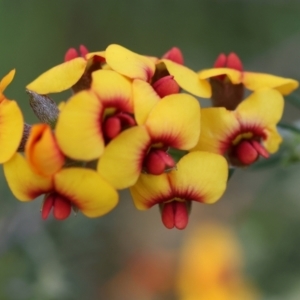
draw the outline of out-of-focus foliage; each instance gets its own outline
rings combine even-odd
[[[86,219],[80,215],[61,223],[52,220],[41,222],[39,212],[41,202],[22,204],[16,201],[8,190],[2,173],[0,177],[0,299],[10,300],[93,299],[165,299],[178,299],[175,276],[179,271],[177,264],[181,248],[189,231],[206,219],[215,218],[230,223],[239,235],[246,266],[243,276],[250,279],[263,299],[298,299],[300,275],[299,228],[300,224],[299,169],[299,135],[291,129],[281,127],[285,140],[281,149],[285,154],[283,160],[275,156],[264,166],[236,171],[230,180],[227,194],[216,204],[209,206],[200,205],[193,208],[191,222],[186,232],[168,231],[160,223],[158,210],[140,212],[135,210],[128,194],[123,193],[120,205],[109,215],[93,220]],[[29,110],[28,97],[25,93],[25,86],[49,67],[62,62],[65,51],[70,47],[85,44],[91,51],[104,48],[111,43],[119,43],[137,52],[160,56],[173,46],[181,47],[188,66],[195,70],[210,67],[219,53],[234,51],[241,57],[247,69],[300,79],[300,29],[299,25],[300,3],[290,0],[232,0],[228,1],[216,0],[161,1],[157,0],[101,1],[78,1],[0,0],[0,77],[15,67],[17,71],[15,80],[6,91],[7,97],[17,100],[24,112],[27,123],[35,119]],[[299,119],[300,111],[294,104],[300,92],[296,91],[294,101],[287,100],[283,123],[291,124]]]

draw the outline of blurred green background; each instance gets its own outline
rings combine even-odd
[[[185,231],[167,230],[162,225],[157,207],[145,212],[139,212],[133,206],[128,193],[123,191],[119,206],[111,213],[101,218],[90,220],[79,214],[63,222],[57,222],[50,218],[45,222],[41,220],[39,212],[41,199],[26,204],[16,201],[8,189],[2,173],[0,183],[0,300],[68,300],[87,299],[156,300],[181,299],[176,292],[176,274],[182,246],[190,230],[207,220],[218,220],[230,225],[239,238],[245,257],[244,274],[260,292],[261,299],[284,300],[300,299],[300,180],[299,149],[294,150],[295,162],[290,165],[279,160],[265,168],[255,168],[240,170],[235,173],[229,183],[227,192],[216,205],[194,205],[190,218],[190,224]],[[0,0],[0,77],[13,68],[17,69],[16,77],[5,93],[11,99],[16,99],[22,108],[28,123],[37,121],[29,107],[25,86],[45,70],[63,61],[64,54],[68,48],[85,44],[90,51],[104,50],[109,43],[118,43],[136,52],[159,57],[173,46],[181,47],[187,65],[195,70],[211,67],[218,53],[234,51],[242,58],[246,69],[300,79],[300,2],[295,0],[163,0],[92,1],[66,0],[62,1],[54,0]],[[299,120],[299,111],[287,103],[284,119],[289,122]],[[288,156],[288,149],[295,149],[294,136],[283,147],[283,155]]]

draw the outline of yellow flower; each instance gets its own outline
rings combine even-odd
[[[144,56],[133,52],[117,44],[112,44],[107,47],[105,54],[107,64],[114,70],[132,79],[138,79],[154,84],[155,81],[167,75],[171,75],[180,87],[193,95],[205,98],[210,97],[211,93],[210,85],[205,80],[199,79],[196,73],[181,64],[180,60],[176,62],[171,60],[172,56],[166,54],[166,58],[160,59]],[[156,78],[159,72],[159,78]]]
[[[15,154],[9,161],[4,164],[4,173],[9,186],[15,197],[21,201],[30,201],[45,193],[42,215],[43,219],[47,218],[52,208],[55,218],[59,220],[65,220],[70,214],[72,206],[80,210],[85,215],[89,217],[97,217],[107,213],[116,206],[118,199],[118,195],[114,188],[102,178],[96,171],[75,167],[63,168],[65,159],[49,126],[45,124],[38,124],[33,127],[26,146],[25,152],[27,160],[21,154]]]
[[[136,124],[132,116],[133,110],[131,82],[127,78],[112,70],[99,70],[92,73],[92,82],[91,89],[79,92],[69,99],[65,104],[59,116],[55,130],[58,143],[63,152],[70,158],[87,161],[97,159],[102,155],[105,145],[112,139],[113,139],[125,129]]]
[[[188,154],[179,161],[176,168],[169,172],[157,176],[148,174],[142,174],[135,185],[130,188],[131,194],[135,205],[137,209],[144,210],[148,209],[157,204],[161,206],[162,221],[165,226],[170,229],[175,227],[178,229],[183,229],[187,226],[189,209],[192,201],[203,203],[215,203],[222,195],[226,188],[228,172],[228,166],[226,161],[222,156],[212,153],[196,151]]]
[[[175,165],[174,160],[168,155],[167,150],[170,147],[182,150],[188,150],[195,146],[199,138],[200,130],[200,107],[198,101],[190,95],[186,94],[174,94],[165,97],[155,104],[145,120],[141,125],[130,128],[121,133],[107,145],[98,163],[98,172],[117,189],[122,189],[134,185],[142,171],[153,174],[160,174],[166,171],[166,169],[172,169]]]
[[[45,199],[42,211],[42,217],[46,219],[52,207],[54,208],[54,215],[56,219],[62,220],[68,217],[71,211],[71,207],[73,206],[80,210],[83,214],[90,218],[102,216],[107,213],[115,207],[118,201],[118,194],[114,189],[93,170],[73,167],[71,168],[63,168],[50,177],[41,176],[33,172],[26,160],[19,154],[15,154],[12,159],[4,164],[4,171],[9,187],[16,198],[25,202],[32,200],[45,193]]]
[[[272,153],[276,152],[282,140],[276,129],[276,125],[281,118],[283,112],[284,102],[282,95],[278,91],[271,89],[261,89],[253,93],[247,98],[233,111],[229,111],[222,107],[218,108],[206,108],[201,110],[201,126],[203,129],[198,143],[194,150],[199,150],[213,152],[227,156],[231,164],[239,166],[249,165],[256,161],[260,155],[266,158]]]
[[[203,70],[199,72],[199,78],[203,80],[208,78],[212,88],[212,95],[211,99],[214,107],[224,107],[230,110],[234,110],[243,99],[244,97],[244,89],[246,88],[252,91],[256,91],[262,88],[270,88],[275,89],[283,95],[287,95],[289,94],[298,87],[298,81],[289,78],[285,78],[267,74],[244,71],[242,63],[238,56],[234,53],[230,53],[228,56],[220,54],[215,63],[213,69]]]
[[[224,75],[234,84],[243,84],[248,90],[255,91],[262,88],[272,88],[277,90],[283,95],[288,95],[299,86],[298,82],[293,79],[276,76],[270,74],[250,72],[248,71],[243,71],[242,64],[236,54],[232,53],[227,57],[229,58],[224,57],[225,55],[220,55],[215,64],[215,68],[203,70],[199,72],[199,77],[201,80],[210,78],[217,77],[224,79]]]

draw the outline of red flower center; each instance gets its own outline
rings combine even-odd
[[[42,209],[42,217],[44,220],[47,219],[52,208],[53,208],[53,214],[56,220],[63,220],[69,217],[69,216],[71,212],[72,205],[70,201],[65,197],[55,192],[51,192],[53,193],[48,194],[45,198]]]
[[[216,60],[214,64],[214,68],[229,68],[241,71],[243,70],[243,66],[241,61],[239,57],[234,53],[233,52],[226,56],[225,54],[221,53]]]
[[[103,128],[102,128],[106,143],[107,143],[114,138],[124,130],[136,125],[136,123],[133,117],[126,113],[120,112],[106,117],[103,124]]]
[[[152,85],[152,86],[158,95],[162,98],[168,95],[175,94],[179,93],[180,89],[180,88],[178,84],[174,79],[174,76],[170,75],[168,75],[159,79],[155,82]]]
[[[143,166],[143,170],[147,173],[155,175],[159,175],[170,169],[175,168],[176,164],[174,160],[166,151],[162,149],[152,148],[147,154],[144,160]]]
[[[229,156],[233,164],[244,165],[249,165],[253,163],[258,159],[260,155],[264,157],[264,158],[268,158],[269,154],[265,148],[258,141],[254,139],[243,139],[235,146],[233,148]]]
[[[186,201],[183,202],[179,201],[171,201],[173,202],[163,203],[161,206],[161,211],[162,221],[166,228],[171,229],[175,227],[178,229],[183,229],[187,226],[188,222],[188,210]]]
[[[89,53],[88,49],[83,45],[80,45],[79,49],[79,53],[78,52],[75,48],[72,48],[68,49],[65,55],[64,60],[66,62],[71,60],[80,56],[83,57],[85,57],[85,55]],[[79,54],[80,53],[80,55]]]
[[[162,58],[168,59],[172,61],[181,65],[185,64],[184,63],[184,60],[183,55],[180,49],[176,47],[172,47],[168,52],[164,54]]]
[[[240,59],[236,54],[232,52],[227,56],[223,53],[220,54],[217,58],[214,64],[214,68],[230,68],[241,72],[243,71],[243,67],[242,63]],[[225,81],[227,76],[225,75],[221,75],[213,77],[215,78],[222,81]]]

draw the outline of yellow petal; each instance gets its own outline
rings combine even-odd
[[[236,109],[235,113],[243,127],[251,126],[252,125],[256,127],[264,128],[268,126],[274,126],[281,119],[283,111],[284,105],[284,100],[282,96],[278,91],[271,89],[265,88],[254,92],[247,98],[242,102],[239,105]]]
[[[145,127],[143,126],[135,126],[124,131],[111,141],[107,146],[103,154],[98,163],[97,169],[101,176],[111,184],[115,189],[123,189],[133,185],[137,180],[141,172],[142,168],[143,159],[150,145],[150,138]]]
[[[156,105],[151,111],[145,124],[147,127],[152,139],[157,142],[161,142],[172,147],[184,150],[188,150],[195,146],[199,138],[200,130],[200,106],[198,101],[193,96],[186,94],[174,94],[165,97],[159,102]]]
[[[150,56],[146,55],[147,58],[149,59],[155,64],[159,63],[159,61],[160,59],[156,57],[152,56]]]
[[[70,88],[80,79],[84,72],[87,62],[84,58],[79,57],[63,63],[52,68],[41,75],[28,85],[26,88],[35,92],[39,94],[43,94],[56,93],[66,90]]]
[[[250,90],[255,91],[262,88],[271,88],[275,89],[281,93],[283,95],[287,95],[289,94],[296,89],[299,85],[298,81],[289,78],[285,78],[272,75],[268,74],[258,73],[248,72],[244,72],[243,75],[243,84]]]
[[[106,50],[106,59],[107,63],[111,68],[119,73],[128,77],[132,79],[140,79],[145,81],[149,81],[152,77],[155,71],[155,65],[153,61],[147,57],[140,55],[129,50],[121,46],[116,44],[111,44],[113,45],[108,46]]]
[[[119,110],[129,112],[133,112],[132,91],[131,83],[128,79],[114,71],[110,70],[99,70],[92,73],[92,83],[91,88],[97,95],[104,107],[114,107]]]
[[[134,111],[136,122],[140,125],[144,124],[150,112],[153,108],[160,100],[161,99],[149,83],[146,82],[138,79],[137,79],[133,81],[132,89],[133,88]]]
[[[175,200],[184,201],[182,200],[195,201],[206,203],[212,203],[218,200],[225,191],[226,187],[228,172],[228,166],[224,157],[212,153],[196,151],[188,154],[181,159],[177,165],[177,168],[168,173],[157,175],[141,174],[137,182],[130,190],[135,205],[139,210],[144,210],[149,208],[156,204]]]
[[[228,111],[222,107],[220,108],[205,108],[201,110],[201,128],[202,128],[199,141],[193,150],[199,150],[211,152],[221,154],[225,153],[228,148],[231,144],[234,134],[239,132],[240,128],[240,125],[236,117],[232,111]]]
[[[263,145],[269,153],[273,153],[277,152],[280,145],[282,141],[282,138],[277,131],[276,126],[271,126],[265,130],[264,131],[266,138],[262,141]]]
[[[104,149],[104,142],[102,134],[101,123],[103,108],[97,96],[92,91],[83,91],[74,95],[65,105],[59,116],[55,131],[58,144],[63,152],[70,158],[87,161],[99,158]]]
[[[3,92],[6,88],[12,81],[15,75],[15,69],[11,70],[8,74],[4,76],[0,82],[0,93],[4,93]]]
[[[32,126],[29,137],[26,144],[25,149],[25,154],[28,162],[34,171],[38,174],[45,176],[50,176],[60,170],[64,164],[64,156],[58,146],[56,140],[52,131],[49,125],[45,124],[37,124]]]
[[[207,98],[211,97],[211,87],[209,83],[205,80],[199,78],[198,74],[193,71],[190,69],[182,65],[176,63],[172,61],[165,59],[160,60],[165,64],[167,68],[169,73],[174,76],[175,81],[178,83],[181,88],[188,92],[192,94],[203,98]]]
[[[22,155],[16,153],[10,160],[3,165],[4,169],[4,173],[9,186],[11,190],[15,197],[21,201],[27,201],[32,200],[44,193],[48,192],[52,190],[52,179],[49,177],[44,177],[34,173]]]
[[[130,188],[131,195],[136,208],[140,210],[145,210],[160,202],[159,201],[160,198],[163,202],[167,200],[172,200],[172,192],[170,184],[168,177],[166,173],[159,175],[141,174],[136,184]]]
[[[92,170],[77,168],[66,168],[55,174],[54,178],[55,190],[60,194],[64,196],[80,209],[83,214],[91,218],[102,216],[112,210],[118,204],[118,194],[113,187],[100,177],[98,173]]]
[[[172,171],[168,174],[172,188],[178,196],[177,197],[187,200],[193,200],[206,203],[215,203],[222,195],[226,188],[228,173],[228,165],[226,159],[220,155],[212,153],[196,151],[197,152],[192,152],[181,158],[177,165],[177,169]]]
[[[212,77],[223,75],[227,75],[230,80],[233,84],[238,84],[242,82],[243,78],[243,73],[239,71],[233,69],[227,68],[214,68],[210,69],[207,69],[203,70],[198,73],[199,78],[203,80],[204,79],[208,79]]]
[[[0,164],[10,159],[17,150],[20,144],[22,138],[23,132],[23,128],[24,126],[22,113],[19,107],[16,102],[4,99],[0,104],[0,143],[1,147],[0,152]]]

